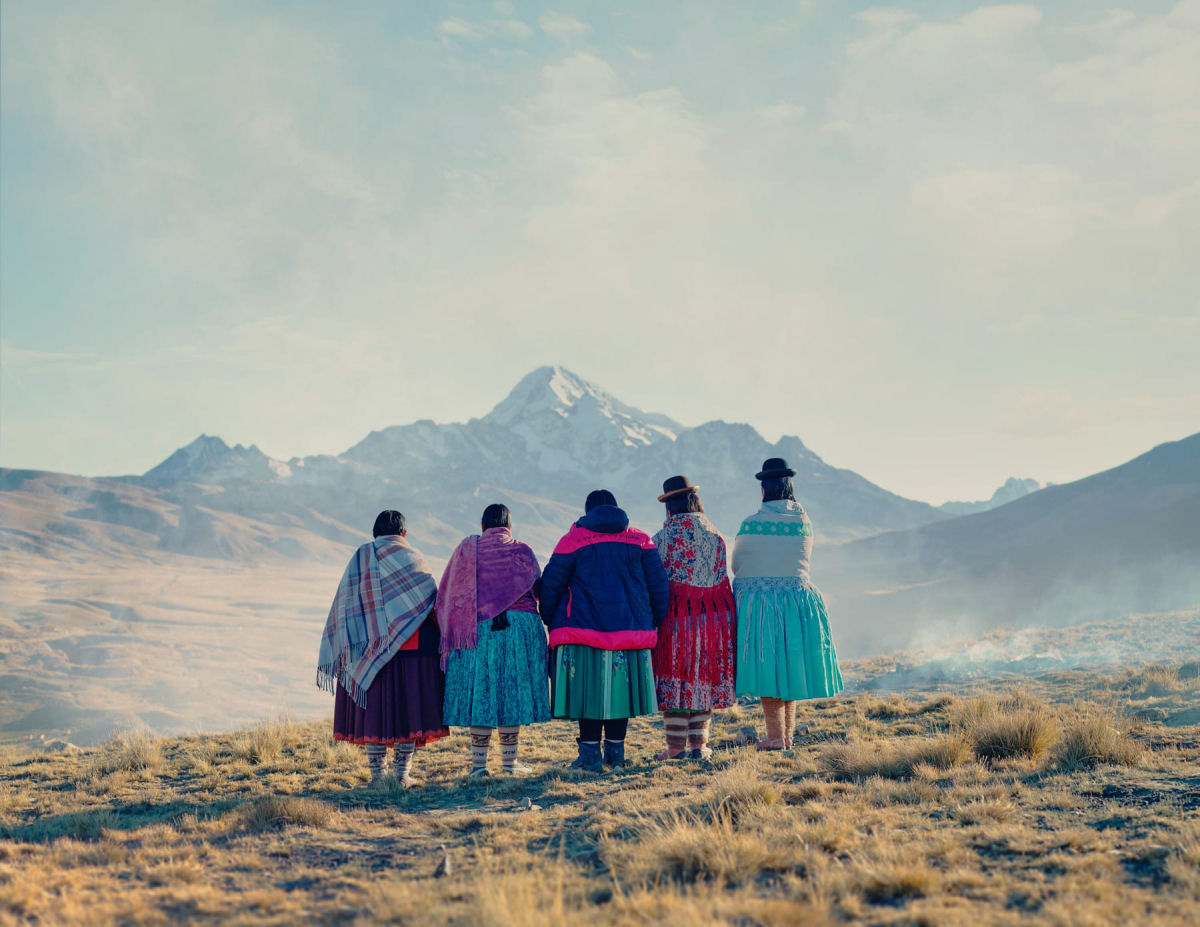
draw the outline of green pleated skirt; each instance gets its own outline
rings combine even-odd
[[[751,577],[736,580],[734,586],[738,623],[736,694],[794,700],[830,697],[841,691],[843,685],[824,603],[819,590],[800,578]]]
[[[576,719],[617,719],[656,714],[658,710],[650,649],[603,650],[580,644],[568,644],[555,647],[551,667],[552,713],[555,718]]]

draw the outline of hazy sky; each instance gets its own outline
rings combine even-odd
[[[823,457],[905,495],[937,502],[985,497],[1010,474],[1065,482],[1200,428],[1200,2],[1014,4],[688,3],[63,3],[5,0],[2,15],[0,464],[95,474],[142,472],[203,431],[283,457],[344,450],[372,429],[428,417],[447,422],[483,414],[535,365],[560,362],[631,403],[694,424],[715,418],[750,422],[771,438],[794,432]]]

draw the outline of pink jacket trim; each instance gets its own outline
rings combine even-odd
[[[564,627],[552,630],[549,635],[549,643],[551,647],[569,644],[580,644],[603,650],[653,649],[657,642],[658,634],[657,630],[627,630],[606,632],[589,629]]]
[[[631,544],[644,549],[658,549],[648,534],[636,528],[630,528],[618,533],[601,533],[582,528],[577,525],[572,525],[567,534],[562,537],[554,549],[554,553],[559,554],[573,553],[581,548],[598,543],[622,543]]]

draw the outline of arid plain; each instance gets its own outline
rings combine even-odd
[[[362,752],[331,741],[328,724],[279,721],[228,733],[169,739],[131,732],[92,749],[5,747],[0,798],[0,922],[50,924],[168,923],[411,923],[532,925],[565,923],[778,924],[1186,924],[1200,916],[1200,667],[1193,657],[1144,663],[1167,651],[1186,652],[1200,636],[1200,610],[1014,636],[1000,633],[945,654],[907,654],[847,664],[851,695],[802,706],[795,750],[763,755],[747,743],[747,726],[762,723],[757,704],[718,713],[712,763],[655,763],[661,724],[641,718],[631,727],[633,765],[600,776],[567,771],[573,729],[559,721],[526,730],[523,757],[535,768],[532,776],[465,782],[466,742],[462,732],[418,753],[419,789],[369,789]],[[1088,647],[1136,664],[1047,668]]]

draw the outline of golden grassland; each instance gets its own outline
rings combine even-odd
[[[637,719],[630,728],[631,767],[594,775],[564,769],[574,750],[572,727],[560,721],[525,729],[521,757],[535,768],[527,778],[494,777],[466,782],[467,740],[461,732],[417,753],[418,789],[370,788],[362,751],[332,742],[327,724],[274,723],[230,734],[164,739],[125,733],[97,749],[38,752],[9,747],[0,762],[0,923],[71,924],[206,922],[258,924],[764,924],[1185,924],[1200,920],[1200,728],[1184,722],[1200,703],[1200,671],[1191,663],[1105,673],[1078,671],[1031,677],[1022,685],[851,697],[802,704],[794,750],[756,754],[743,729],[762,720],[756,704],[720,712],[714,726],[712,762],[653,762],[663,736],[657,719]]]

